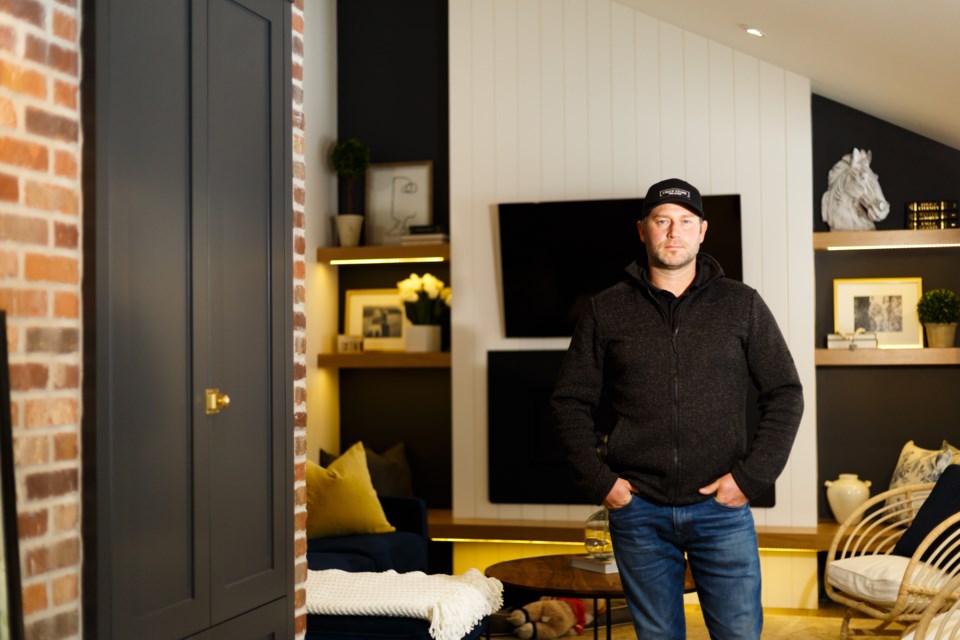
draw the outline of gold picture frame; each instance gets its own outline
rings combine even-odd
[[[834,332],[849,335],[862,328],[867,332],[876,332],[879,349],[923,349],[923,328],[918,318],[916,309],[922,290],[922,277],[889,277],[885,278],[845,278],[833,280]]]
[[[399,297],[399,289],[355,289],[346,291],[345,298],[344,334],[363,336],[363,351],[404,351],[403,336],[409,322],[406,318],[405,309]]]

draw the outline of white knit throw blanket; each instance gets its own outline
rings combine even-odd
[[[434,640],[460,640],[484,618],[502,608],[502,583],[497,579],[484,577],[477,569],[469,569],[465,574],[453,576],[418,572],[398,573],[393,570],[382,572],[349,572],[331,569],[319,571],[308,571],[306,587],[306,611],[312,614],[397,616],[425,619],[430,622],[429,633]]]

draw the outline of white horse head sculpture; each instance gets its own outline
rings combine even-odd
[[[854,148],[852,153],[844,155],[842,159],[835,164],[828,174],[828,187],[822,198],[822,218],[832,231],[851,230],[872,230],[876,228],[874,222],[885,219],[889,212],[890,207],[882,192],[877,174],[870,169],[871,152]]]

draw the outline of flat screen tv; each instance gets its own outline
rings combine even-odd
[[[550,399],[566,352],[562,350],[513,350],[509,351],[488,351],[488,490],[491,503],[518,504],[588,504],[592,503],[576,486],[552,422]],[[756,390],[751,388],[745,399],[747,441],[753,440],[759,421]],[[615,415],[609,403],[602,399],[594,419],[597,433],[609,433],[615,423]],[[776,500],[774,486],[750,502],[755,507],[774,507]]]
[[[578,201],[505,203],[498,206],[500,262],[505,337],[566,337],[572,335],[577,318],[590,297],[622,279],[625,267],[637,259],[645,260],[644,248],[639,239],[637,224],[643,198]],[[709,225],[706,237],[701,249],[718,260],[728,277],[742,281],[740,197],[736,195],[703,196],[703,203]]]

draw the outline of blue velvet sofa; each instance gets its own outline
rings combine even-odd
[[[398,572],[421,571],[427,573],[428,557],[427,503],[418,498],[379,496],[380,501],[388,520],[398,531],[391,533],[341,536],[309,539],[307,549],[307,561],[309,570],[338,569],[350,572],[394,570]],[[327,615],[307,614],[306,640],[355,640],[359,639],[430,640],[428,620],[381,616]],[[485,620],[462,640],[474,640],[481,637],[486,627]]]

